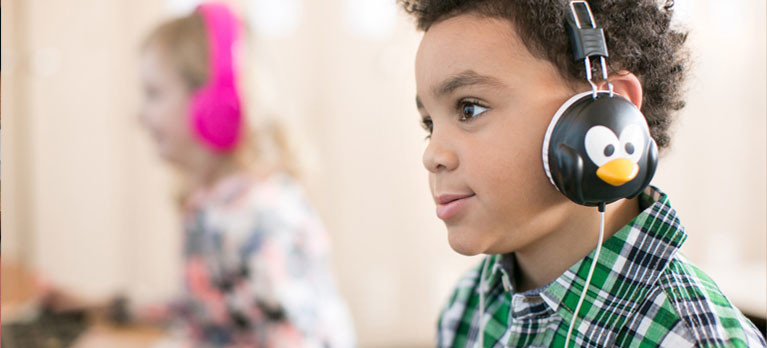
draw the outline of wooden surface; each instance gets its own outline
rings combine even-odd
[[[2,310],[1,316],[5,322],[10,322],[30,311],[35,306],[43,292],[39,280],[30,272],[24,268],[12,263],[4,262],[0,267],[2,297],[0,306]],[[120,328],[109,325],[99,320],[93,319],[94,324],[74,343],[74,348],[148,348],[153,347],[165,337],[164,332],[156,328],[141,326],[135,326]]]
[[[2,313],[1,317],[8,319],[12,319],[23,306],[35,298],[38,287],[38,282],[32,274],[16,264],[10,263],[6,261],[0,267],[0,285],[2,293],[0,309]]]
[[[150,348],[154,346],[164,338],[164,333],[160,330],[154,328],[144,327],[117,328],[101,324],[97,324],[89,329],[86,333],[77,340],[72,348],[102,348],[106,347],[115,348]]]

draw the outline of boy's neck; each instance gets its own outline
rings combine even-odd
[[[598,210],[594,208],[587,208],[578,206],[572,209],[572,214],[564,220],[562,225],[556,230],[546,234],[540,239],[515,252],[517,269],[515,271],[517,283],[515,289],[518,292],[539,288],[555,280],[574,264],[594,250],[598,240],[600,219]],[[604,242],[608,239],[640,213],[637,198],[620,200],[607,206],[605,213],[605,228]]]

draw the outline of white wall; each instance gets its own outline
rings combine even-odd
[[[693,51],[693,73],[689,83],[688,104],[677,120],[671,152],[662,161],[654,183],[666,190],[688,231],[689,236],[683,250],[717,281],[724,290],[742,309],[755,313],[767,314],[767,222],[767,58],[765,51],[765,2],[757,0],[727,1],[678,1],[681,22],[691,30],[689,41]]]

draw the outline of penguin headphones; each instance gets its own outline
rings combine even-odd
[[[205,24],[207,35],[209,59],[209,74],[208,81],[193,93],[190,106],[190,124],[195,134],[203,143],[216,152],[228,152],[237,145],[239,139],[243,121],[239,95],[236,87],[233,51],[235,45],[239,39],[239,22],[229,8],[222,4],[206,3],[198,6],[196,10],[201,16]]]
[[[629,99],[614,93],[612,84],[607,79],[607,60],[608,54],[603,29],[597,26],[587,1],[570,1],[566,21],[575,61],[584,61],[587,82],[593,87],[591,91],[580,93],[567,100],[554,115],[545,134],[542,150],[542,157],[545,173],[553,185],[573,202],[587,206],[598,206],[602,212],[605,205],[620,199],[636,197],[650,183],[657,166],[657,146],[650,134],[647,122],[640,110]],[[600,91],[592,79],[591,59],[599,57],[603,81],[607,82],[610,91]]]

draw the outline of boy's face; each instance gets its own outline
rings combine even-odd
[[[534,57],[524,46],[509,21],[464,14],[435,23],[424,35],[416,57],[417,102],[426,127],[432,129],[431,137],[423,156],[424,165],[429,172],[430,189],[437,204],[437,214],[446,224],[451,248],[467,256],[482,253],[503,253],[515,251],[557,229],[566,219],[567,201],[549,182],[543,170],[541,156],[542,141],[547,127],[558,107],[574,93],[552,64],[543,59]]]

